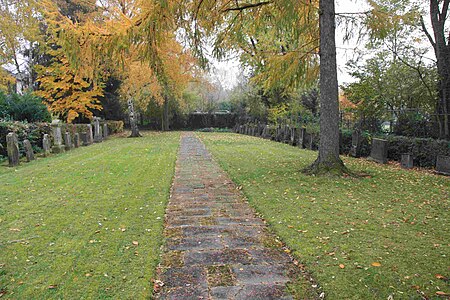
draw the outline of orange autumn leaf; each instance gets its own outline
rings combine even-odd
[[[371,265],[374,267],[380,267],[381,265],[381,263],[377,262],[373,262]]]
[[[343,264],[339,264],[339,267],[342,269],[346,268],[345,267],[345,265]]]

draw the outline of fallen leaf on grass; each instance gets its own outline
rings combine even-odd
[[[47,288],[52,289],[56,289],[57,287],[57,285],[49,285],[49,287]]]
[[[89,273],[86,273],[85,276],[87,277],[91,277],[93,275]]]
[[[438,291],[437,293],[436,291],[436,295],[443,296],[449,296],[450,294],[446,293],[442,291]]]
[[[438,279],[446,280],[448,279],[444,276],[440,274],[436,274],[435,277]]]
[[[342,269],[346,268],[345,267],[345,265],[343,264],[339,264],[339,267]]]
[[[374,267],[380,267],[381,265],[381,263],[377,262],[373,262],[371,265]]]
[[[138,241],[134,241],[131,243],[135,246],[138,246],[139,245]]]

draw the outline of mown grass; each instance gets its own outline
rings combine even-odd
[[[14,168],[0,167],[0,293],[7,299],[136,299],[149,298],[152,292],[151,282],[159,257],[165,208],[169,195],[179,141],[179,133],[145,133],[142,139],[113,138],[109,141],[37,161]]]
[[[314,161],[318,153],[260,139],[236,134],[198,133],[215,157],[236,183],[240,185],[251,205],[255,207],[270,224],[273,229],[313,275],[324,291],[327,299],[413,299],[446,297],[438,294],[450,293],[449,281],[450,273],[450,225],[449,218],[450,179],[423,171],[405,171],[393,165],[383,166],[361,159],[344,158],[346,164],[352,171],[368,173],[369,177],[359,178],[316,177],[303,175],[300,171]]]

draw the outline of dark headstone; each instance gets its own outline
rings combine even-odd
[[[314,150],[314,140],[315,136],[314,134],[310,134],[309,146],[309,150]]]
[[[293,146],[296,144],[297,133],[298,129],[296,127],[292,127],[291,129],[290,127],[290,139],[289,144]]]
[[[283,136],[283,141],[281,142],[285,143],[289,143],[290,142],[290,138],[291,132],[290,127],[289,125],[285,125],[284,127]]]
[[[81,143],[80,142],[80,137],[79,133],[75,133],[74,136],[74,143],[73,143],[75,148],[78,148],[79,147]]]
[[[361,139],[361,135],[360,131],[356,130],[354,130],[352,134],[352,143],[350,151],[350,156],[355,157],[359,157],[360,155]]]
[[[436,171],[441,174],[450,176],[450,156],[437,155],[436,167]]]
[[[405,169],[409,169],[413,168],[413,156],[410,154],[402,154],[401,157],[401,167]]]
[[[64,138],[65,146],[65,150],[68,151],[72,149],[73,147],[71,137],[69,132],[65,132]]]
[[[20,164],[20,155],[18,142],[18,138],[16,133],[11,132],[7,134],[6,138],[7,150],[9,166],[12,167],[16,166]]]
[[[300,128],[298,131],[298,135],[297,146],[302,149],[305,148],[304,143],[305,145],[304,140],[305,142],[306,129],[304,128]]]
[[[50,140],[48,134],[44,134],[43,139],[42,145],[43,149],[43,153],[44,157],[48,157],[50,155],[51,145]]]
[[[374,138],[372,141],[372,146],[371,150],[370,159],[374,161],[382,164],[386,164],[387,162],[388,142],[387,140],[378,139]]]
[[[86,132],[82,132],[84,133],[80,133],[80,136],[82,143],[83,146],[87,146],[90,145],[89,138],[89,134]]]
[[[26,138],[23,142],[24,148],[25,148],[26,158],[28,162],[30,162],[35,159],[34,154],[34,152],[31,144],[29,140],[27,139]]]

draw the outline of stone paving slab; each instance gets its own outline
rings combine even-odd
[[[164,284],[161,290],[155,294],[155,299],[235,299],[293,299],[286,289],[286,284],[292,281],[292,270],[294,266],[289,255],[282,251],[276,241],[275,237],[269,234],[264,221],[256,216],[228,176],[212,158],[202,142],[191,133],[186,133],[182,136],[170,201],[166,210],[165,229],[166,242],[159,270],[159,278]]]

